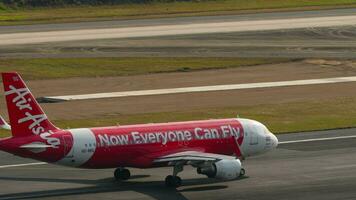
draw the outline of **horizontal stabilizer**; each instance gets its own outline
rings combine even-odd
[[[52,148],[53,146],[41,143],[30,143],[32,144],[28,144],[20,146],[20,148]]]
[[[46,151],[47,148],[53,148],[53,146],[52,145],[48,145],[44,143],[40,142],[32,142],[34,143],[27,144],[20,146],[20,148],[29,150],[30,151],[34,153],[38,153]]]
[[[6,122],[2,116],[0,116],[0,128],[7,130],[11,130],[11,126]]]

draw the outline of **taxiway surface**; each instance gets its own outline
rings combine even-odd
[[[337,9],[335,10],[286,12],[220,16],[186,17],[162,19],[132,20],[126,20],[78,23],[0,27],[0,58],[66,57],[143,57],[147,56],[186,57],[288,57],[301,58],[312,57],[355,58],[356,41],[355,14],[356,9]],[[29,44],[29,43],[50,41],[50,43]]]
[[[262,31],[305,28],[311,27],[318,28],[322,27],[345,26],[351,26],[356,25],[356,16],[352,15],[350,16],[316,17],[308,18],[275,19],[271,20],[256,20],[223,22],[203,23],[180,24],[151,26],[131,27],[114,28],[94,29],[69,30],[63,31],[32,32],[20,33],[0,34],[1,39],[0,41],[0,45],[16,45],[33,44],[53,42],[80,41],[87,40],[125,38],[157,37],[164,36],[188,35],[205,34],[213,34],[222,33],[241,32]]]
[[[0,26],[0,34],[13,33],[22,33],[56,31],[74,30],[93,29],[120,28],[149,26],[170,25],[180,25],[196,23],[209,23],[224,22],[241,21],[262,20],[291,19],[323,17],[352,16],[354,16],[356,12],[356,8],[351,8],[347,9],[340,9],[308,11],[280,12],[261,13],[253,14],[226,15],[208,16],[182,17],[174,17],[150,19],[121,20],[100,21],[88,22],[66,23],[47,24],[27,25],[5,26]]]
[[[242,199],[311,199],[315,200],[322,199],[356,199],[356,159],[356,138],[351,138],[343,139],[287,144],[281,144],[277,150],[264,155],[248,159],[244,164],[247,171],[247,176],[241,179],[225,182],[216,181],[196,174],[194,169],[187,167],[180,175],[184,181],[183,186],[177,189],[166,188],[163,181],[166,175],[171,173],[171,168],[149,169],[145,170],[137,169],[132,169],[133,178],[126,182],[119,183],[115,182],[112,176],[113,170],[88,170],[67,168],[50,165],[45,165],[14,167],[5,168],[0,170],[0,199],[102,199]],[[344,129],[340,130],[321,131],[305,133],[285,134],[278,136],[280,141],[292,141],[306,139],[356,135],[356,129]],[[34,161],[18,158],[5,153],[0,153],[0,165],[27,163]]]

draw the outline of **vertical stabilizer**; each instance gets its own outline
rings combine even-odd
[[[2,76],[5,94],[10,121],[12,134],[15,137],[22,137],[34,135],[40,135],[44,137],[50,135],[54,131],[58,130],[48,119],[46,115],[43,111],[38,103],[22,79],[18,74],[14,72],[8,73],[2,73]]]

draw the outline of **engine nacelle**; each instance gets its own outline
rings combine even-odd
[[[202,167],[198,167],[197,170],[198,174],[202,174],[206,175],[211,178],[216,178],[220,179],[229,180],[234,179],[240,176],[241,169],[242,167],[241,163],[239,159],[235,159],[237,160],[222,160],[207,166]]]

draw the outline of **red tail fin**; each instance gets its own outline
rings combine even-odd
[[[5,94],[13,137],[21,137],[33,135],[43,135],[41,134],[50,135],[54,131],[58,129],[50,122],[38,103],[20,76],[16,73],[2,73],[3,82]]]

